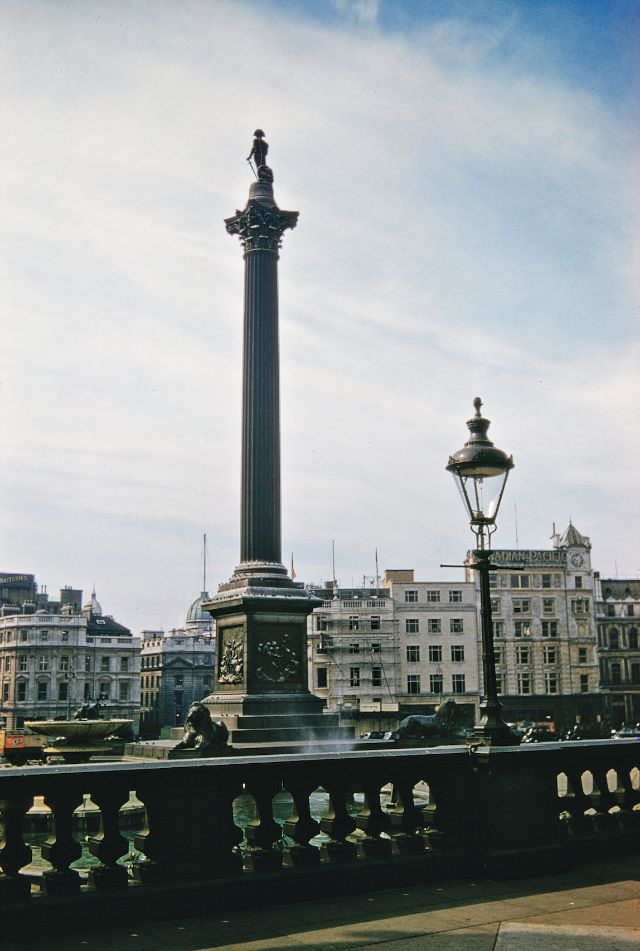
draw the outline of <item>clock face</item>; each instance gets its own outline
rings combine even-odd
[[[570,560],[572,565],[576,567],[581,567],[584,562],[582,555],[576,553],[571,556]]]

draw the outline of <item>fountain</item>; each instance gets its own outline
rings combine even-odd
[[[67,763],[88,762],[93,755],[108,755],[113,749],[104,741],[124,727],[131,726],[133,721],[128,719],[100,719],[100,703],[84,704],[74,715],[73,719],[65,721],[59,720],[27,721],[24,725],[36,734],[53,738],[53,742],[43,750],[48,760],[59,755]]]

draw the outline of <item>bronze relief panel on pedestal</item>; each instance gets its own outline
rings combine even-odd
[[[244,679],[244,651],[245,641],[244,628],[240,626],[235,626],[220,629],[220,636],[219,660],[217,678],[218,684],[235,684],[242,683]]]

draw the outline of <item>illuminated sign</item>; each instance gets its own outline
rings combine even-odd
[[[8,574],[0,573],[0,584],[5,586],[10,585],[32,585],[34,582],[34,575],[18,574]]]

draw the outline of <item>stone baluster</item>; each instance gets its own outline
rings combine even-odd
[[[593,806],[596,810],[596,814],[593,818],[597,829],[604,831],[613,831],[619,827],[620,821],[618,813],[609,813],[610,809],[619,804],[618,798],[609,788],[607,776],[608,769],[603,766],[598,766],[592,770],[594,785],[594,791],[592,795]]]
[[[256,809],[256,814],[246,827],[245,832],[249,848],[245,858],[245,868],[253,871],[270,870],[281,866],[283,857],[281,849],[274,848],[275,843],[280,842],[282,838],[282,828],[273,817],[273,798],[282,788],[279,781],[273,779],[263,780],[249,785],[247,790],[254,798]]]
[[[23,832],[24,816],[33,803],[33,792],[21,792],[8,795],[3,790],[4,798],[0,799],[0,809],[4,825],[4,840],[0,847],[0,897],[7,902],[29,898],[31,885],[27,877],[19,875],[19,870],[31,861],[32,856],[30,848],[24,843]]]
[[[242,872],[242,857],[237,847],[242,839],[242,833],[233,820],[233,799],[242,792],[241,783],[218,773],[214,782],[195,781],[185,786],[186,773],[181,775],[177,770],[159,777],[155,775],[136,780],[136,793],[145,805],[147,819],[145,829],[135,837],[135,845],[146,857],[135,866],[135,877],[140,882],[158,884],[216,878]]]
[[[83,803],[82,792],[65,782],[56,784],[45,794],[45,803],[53,811],[54,825],[54,833],[42,845],[41,854],[54,868],[43,872],[43,880],[48,894],[78,890],[82,882],[78,872],[71,869],[70,864],[80,858],[82,853],[81,845],[74,839],[72,826],[74,810]]]
[[[579,766],[565,770],[568,786],[567,793],[562,801],[570,815],[569,824],[570,831],[575,834],[583,834],[593,832],[594,828],[589,816],[585,815],[586,810],[593,808],[591,797],[584,792],[582,781],[583,770]]]
[[[415,778],[403,776],[396,781],[391,802],[388,811],[392,832],[392,841],[394,849],[399,854],[421,854],[425,848],[425,840],[423,836],[417,834],[424,824],[424,818],[421,810],[417,809],[414,802],[414,794]]]
[[[349,814],[346,806],[347,798],[351,798],[351,791],[344,782],[336,781],[324,786],[329,794],[329,806],[327,815],[320,819],[320,830],[330,837],[328,842],[323,843],[321,847],[321,857],[324,862],[341,863],[356,860],[356,846],[352,843],[346,841],[346,837],[357,827],[354,820]]]
[[[118,863],[118,859],[127,853],[128,843],[119,830],[120,808],[129,798],[128,790],[121,786],[113,784],[99,788],[96,792],[92,792],[92,799],[101,811],[101,820],[100,831],[97,835],[89,837],[89,851],[102,862],[101,866],[90,869],[89,882],[98,889],[127,887],[128,881],[127,869]]]
[[[389,817],[382,809],[380,801],[380,791],[384,782],[374,778],[367,778],[363,784],[364,798],[363,808],[356,818],[356,826],[367,834],[359,841],[357,847],[359,857],[369,859],[386,858],[390,856],[392,851],[392,843],[390,838],[381,838],[381,832],[387,832],[391,825],[391,821]]]
[[[640,811],[633,806],[640,805],[640,789],[634,786],[629,766],[626,765],[617,771],[618,779],[618,784],[622,783],[624,794],[621,806],[622,812],[622,820],[625,827],[633,827],[640,824]]]
[[[293,810],[291,816],[285,822],[283,829],[284,833],[294,841],[294,845],[285,847],[284,858],[284,867],[310,867],[320,865],[320,850],[310,845],[310,839],[317,835],[320,829],[319,823],[312,818],[310,808],[310,795],[316,788],[316,783],[312,781],[300,783],[292,779],[284,784],[293,797]]]

